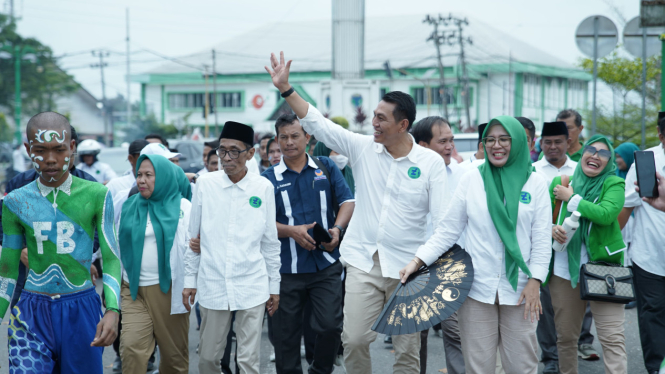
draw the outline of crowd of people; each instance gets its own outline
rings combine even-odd
[[[303,373],[301,343],[304,337],[309,373],[331,373],[337,365],[354,374],[373,373],[370,345],[378,336],[371,328],[395,289],[421,267],[430,265],[457,243],[473,260],[474,276],[470,292],[459,310],[440,324],[448,373],[537,373],[539,362],[544,362],[544,373],[578,373],[578,359],[600,359],[592,344],[591,323],[595,324],[606,374],[628,372],[623,303],[582,299],[584,269],[595,264],[631,268],[645,370],[656,374],[665,360],[665,235],[665,111],[656,126],[661,144],[653,148],[660,198],[639,198],[633,154],[639,147],[626,142],[615,149],[612,140],[597,134],[582,142],[583,118],[573,109],[562,110],[554,122],[544,123],[538,143],[543,153],[537,160],[535,124],[526,117],[499,116],[478,127],[478,151],[467,161],[456,155],[453,131],[447,119],[433,115],[417,122],[414,98],[397,90],[386,94],[373,112],[373,135],[355,134],[332,122],[296,93],[288,81],[291,61],[272,55],[268,74],[293,113],[278,117],[274,133],[256,137],[251,126],[227,121],[217,140],[203,144],[203,170],[187,174],[178,165],[178,155],[159,134],[132,141],[127,150],[131,170],[120,177],[96,158],[101,146],[92,139],[80,142],[65,116],[52,112],[38,113],[27,122],[25,147],[34,166],[9,182],[2,204],[2,253],[0,259],[0,316],[11,307],[8,336],[10,373],[102,373],[102,347],[113,345],[116,355],[113,370],[127,374],[153,369],[156,346],[160,351],[159,373],[188,373],[190,312],[197,312],[199,373],[231,373],[231,341],[236,338],[236,373],[259,373],[261,335],[266,322],[277,373]],[[428,350],[428,331],[389,337],[395,352],[394,373],[426,373]],[[566,233],[566,223],[570,216],[579,217],[579,230]],[[94,291],[97,277],[104,283],[101,299]],[[556,242],[566,246],[564,251],[553,251]]]

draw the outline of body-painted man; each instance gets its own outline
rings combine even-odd
[[[2,254],[0,258],[0,315],[4,316],[12,296],[18,273],[21,249],[27,246],[30,267],[28,277],[21,298],[12,311],[8,330],[10,373],[102,373],[102,347],[112,343],[117,333],[120,265],[114,231],[112,199],[105,186],[70,176],[70,165],[74,144],[71,138],[69,123],[65,117],[53,112],[45,112],[34,116],[29,122],[26,130],[28,152],[40,178],[22,188],[13,191],[4,198],[2,220],[4,234]],[[90,270],[95,229],[99,234],[100,249],[104,263],[103,277],[106,306],[106,312],[102,318],[101,302],[90,279]]]

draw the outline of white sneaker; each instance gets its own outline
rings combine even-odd
[[[276,361],[276,357],[274,349],[273,349],[269,357],[269,361],[271,362],[275,362]]]
[[[343,355],[337,355],[336,359],[335,357],[334,365],[342,368],[345,370],[346,370],[345,368]]]
[[[306,358],[306,350],[304,346],[305,345],[301,345],[300,350],[301,358]]]

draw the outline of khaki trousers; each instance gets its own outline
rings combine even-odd
[[[587,301],[581,300],[579,286],[573,289],[570,281],[553,275],[550,280],[549,284],[554,312],[554,319],[557,332],[557,346],[559,354],[560,373],[565,374],[578,374],[578,360],[577,355],[578,341],[586,308]],[[620,304],[594,301],[589,301],[597,332],[597,336],[602,346],[605,369],[606,374],[627,373],[627,356],[625,347],[624,326],[624,305]]]
[[[145,374],[148,361],[155,347],[155,341],[160,349],[160,359],[159,372],[167,374],[178,374],[189,373],[189,351],[188,347],[189,313],[171,315],[171,290],[165,295],[161,290],[159,284],[145,287],[139,287],[136,300],[132,300],[128,283],[123,282],[121,290],[122,326],[122,332],[120,336],[120,354],[122,361],[122,373],[127,374]]]
[[[482,303],[471,298],[467,298],[458,312],[458,317],[463,355],[464,355],[466,374],[481,374],[494,373],[497,369],[497,352],[501,357],[501,364],[506,374],[536,374],[538,369],[537,341],[536,334],[537,322],[533,322],[524,319],[524,306],[503,305]]]
[[[370,352],[369,345],[376,340],[377,333],[370,329],[399,283],[398,279],[383,277],[377,251],[373,257],[374,265],[369,274],[352,266],[347,266],[346,292],[344,306],[344,323],[342,337],[346,370],[348,374],[363,374],[372,373]],[[393,374],[420,373],[420,333],[392,336],[393,344],[395,351],[395,363],[393,367]]]
[[[232,325],[232,317],[233,311],[208,309],[200,305],[202,321],[201,320],[199,354],[199,373],[204,374],[218,374],[222,371],[220,363],[226,346],[228,333]],[[260,347],[262,326],[265,310],[265,304],[263,303],[255,307],[245,310],[235,311],[235,330],[237,341],[237,365],[240,374],[259,374],[260,366]]]

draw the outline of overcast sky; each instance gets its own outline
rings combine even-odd
[[[94,49],[105,49],[111,52],[106,70],[107,97],[114,97],[118,92],[126,94],[125,71],[126,30],[125,15],[126,7],[130,12],[130,25],[132,74],[141,73],[160,64],[161,58],[142,50],[147,48],[168,56],[176,57],[208,49],[220,42],[266,24],[290,20],[331,18],[331,0],[257,0],[251,1],[209,0],[15,0],[15,14],[21,18],[18,29],[21,35],[35,37],[53,49],[55,55],[68,55],[61,59],[61,65],[95,96],[101,97],[100,69],[92,69],[88,65],[99,61],[89,53]],[[574,35],[577,25],[586,17],[596,14],[604,15],[614,20],[621,34],[624,23],[639,14],[639,2],[626,0],[560,0],[555,2],[540,0],[467,0],[461,1],[439,0],[366,0],[366,17],[412,14],[424,15],[459,11],[479,19],[515,37],[549,52],[573,64],[582,56],[575,44]],[[132,84],[132,100],[138,99],[139,84]],[[8,11],[9,0],[4,0],[4,12]]]

